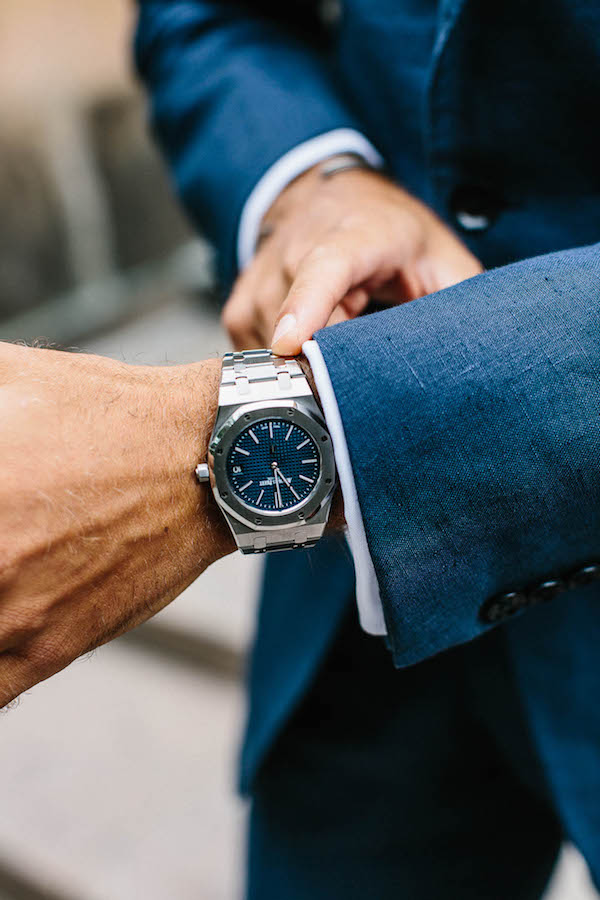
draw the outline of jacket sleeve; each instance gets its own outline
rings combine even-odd
[[[292,2],[288,6],[298,9],[295,18],[276,16],[274,4],[221,2],[207,0],[140,0],[135,49],[137,68],[150,91],[153,127],[173,172],[178,190],[192,220],[215,244],[219,252],[221,273],[226,284],[235,274],[235,250],[237,227],[244,202],[265,171],[291,148],[315,136],[339,128],[360,128],[334,86],[325,50],[307,36],[311,4]]]
[[[554,604],[568,602],[570,587],[600,574],[600,250],[599,245],[539,257],[494,270],[417,301],[320,331],[316,336],[327,365],[342,416],[370,551],[379,583],[390,646],[397,666],[407,665],[471,639],[514,613],[527,614],[528,607],[551,597]]]

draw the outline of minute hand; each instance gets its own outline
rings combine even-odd
[[[279,508],[282,508],[282,502],[280,490],[277,473],[278,472],[277,468],[274,469],[275,489],[276,493],[275,494],[275,498],[276,502],[278,501]]]
[[[290,482],[285,477],[281,471],[277,467],[275,471],[276,475],[277,473],[284,483],[289,489],[296,499],[300,500],[300,497],[292,486]]]

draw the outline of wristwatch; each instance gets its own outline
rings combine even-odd
[[[246,554],[313,546],[323,534],[327,522],[336,481],[336,471],[330,434],[303,370],[295,358],[277,357],[268,349],[226,353],[223,359],[218,411],[209,446],[207,461],[199,464],[195,471],[198,482],[208,482],[242,553]]]

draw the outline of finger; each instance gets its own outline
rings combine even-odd
[[[261,347],[268,346],[283,302],[291,285],[280,268],[269,273],[268,277],[259,285],[257,295],[254,301],[255,315],[254,328],[259,337]]]
[[[325,327],[332,325],[338,324],[342,322],[347,321],[352,318],[346,310],[343,305],[340,305],[335,308],[327,322]]]
[[[290,286],[291,280],[286,277],[280,258],[280,249],[271,236],[264,244],[253,261],[239,277],[222,313],[222,321],[236,349],[249,349],[268,346],[279,310]]]
[[[366,307],[369,301],[369,295],[364,289],[359,288],[350,292],[343,300],[333,311],[327,322],[325,327],[344,322],[357,317]]]
[[[446,288],[479,274],[484,271],[483,266],[476,261],[476,265],[470,261],[459,264],[453,260],[445,260],[441,259],[436,262],[435,271],[435,277],[436,283],[435,290]]]
[[[354,235],[337,239],[315,249],[302,262],[282,308],[272,342],[273,351],[282,355],[294,355],[300,352],[303,341],[312,337],[313,333],[326,324],[335,308],[347,294],[379,268],[383,261],[380,253],[372,244],[366,247]]]
[[[221,321],[229,336],[235,349],[250,349],[257,347],[264,346],[257,325],[256,299],[261,285],[272,271],[277,268],[277,261],[270,249],[270,241],[238,278],[230,296],[222,311]]]
[[[351,291],[346,295],[342,301],[341,306],[347,313],[346,318],[354,318],[361,314],[369,303],[369,294],[367,290],[361,287]]]
[[[235,349],[239,349],[250,346],[250,343],[254,336],[254,312],[252,304],[252,292],[253,278],[248,270],[239,277],[230,296],[222,310],[221,322],[228,334]]]
[[[450,242],[429,255],[430,279],[431,283],[427,284],[428,292],[443,289],[479,274],[484,270],[479,260],[463,245],[458,242]]]

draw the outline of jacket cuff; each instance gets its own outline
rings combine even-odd
[[[490,599],[514,592],[524,599],[507,613],[534,615],[527,608],[543,600],[535,586],[562,578],[600,555],[600,417],[598,413],[598,284],[600,245],[532,259],[492,271],[411,303],[322,330],[315,336],[327,365],[343,423],[367,539],[381,594],[389,641],[396,665],[408,665],[471,639],[495,626],[488,615]],[[569,602],[560,596],[553,603]]]

